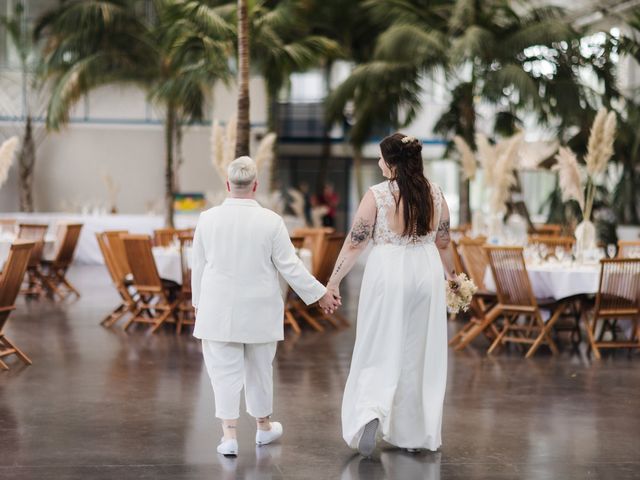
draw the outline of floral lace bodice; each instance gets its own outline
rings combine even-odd
[[[394,193],[398,193],[398,187],[396,182],[392,181],[385,181],[370,188],[375,198],[377,209],[377,216],[373,234],[373,243],[377,245],[382,244],[405,245],[410,245],[434,243],[437,231],[435,230],[430,232],[424,236],[403,236],[393,231],[389,225],[389,216],[395,214],[396,203]],[[439,186],[431,182],[430,183],[434,206],[435,218],[439,220],[436,225],[438,226],[442,208],[442,192]]]

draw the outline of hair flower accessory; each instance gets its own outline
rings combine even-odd
[[[418,140],[415,137],[411,136],[406,136],[401,139],[402,143],[407,144],[413,142]]]

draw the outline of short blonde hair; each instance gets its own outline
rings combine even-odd
[[[255,163],[249,156],[242,156],[231,162],[227,170],[229,183],[241,189],[249,187],[256,179],[257,175],[257,168]]]

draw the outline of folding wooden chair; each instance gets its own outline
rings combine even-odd
[[[543,245],[547,250],[546,258],[556,256],[556,249],[559,247],[565,251],[565,254],[571,254],[573,248],[576,240],[573,237],[559,236],[539,235],[530,235],[528,239],[529,244],[538,245]]]
[[[600,349],[633,348],[640,348],[640,332],[639,328],[640,312],[640,258],[619,258],[601,260],[601,268],[598,292],[596,296],[594,312],[591,320],[587,319],[587,332],[591,348],[596,359],[601,359]],[[621,332],[617,321],[622,319],[631,319],[633,327],[629,337],[621,340],[617,338]],[[603,340],[604,336],[608,331],[613,338],[607,341]],[[596,329],[601,321],[600,332]]]
[[[312,253],[312,267],[313,272],[317,272],[320,267],[322,256],[324,251],[326,238],[335,232],[335,229],[328,227],[323,227],[319,228],[301,228],[294,230],[293,235],[296,236],[300,236],[304,237],[303,247],[309,249]]]
[[[124,327],[126,331],[134,323],[152,324],[151,332],[155,333],[175,312],[179,301],[175,296],[173,291],[164,284],[159,276],[152,252],[152,245],[150,237],[146,235],[128,235],[121,235],[133,279],[132,285],[140,296],[134,314]]]
[[[58,248],[54,260],[42,260],[42,273],[45,286],[49,291],[54,299],[57,294],[63,300],[73,293],[79,298],[80,294],[76,288],[72,285],[66,277],[69,267],[71,266],[83,224],[64,224],[59,227],[59,239]]]
[[[127,257],[122,236],[128,234],[128,231],[103,231],[104,239],[112,254],[114,265],[118,272],[118,275],[125,279],[125,284],[130,285],[132,280],[131,269]]]
[[[317,272],[315,276],[324,285],[328,284],[336,262],[345,240],[345,235],[341,234],[331,234],[326,240],[323,255]],[[321,311],[319,308],[315,307],[318,311],[321,318],[331,323],[334,327],[339,328],[339,324],[336,319],[345,326],[349,326],[350,322],[342,315],[338,312],[328,315]]]
[[[27,288],[19,292],[26,295],[40,297],[45,294],[45,287],[42,276],[41,265],[45,239],[46,234],[48,229],[48,225],[34,224],[21,224],[19,226],[17,238],[23,240],[33,242],[34,246],[31,250],[31,254],[27,268],[26,275]]]
[[[498,303],[487,313],[483,322],[470,330],[459,343],[455,350],[463,348],[500,317],[504,318],[503,326],[488,351],[489,355],[500,345],[511,342],[531,345],[526,354],[527,358],[531,357],[543,343],[548,345],[554,355],[559,352],[550,334],[551,329],[564,310],[565,305],[564,300],[558,300],[536,299],[533,294],[521,247],[496,247],[486,246],[485,249],[496,285]],[[551,317],[546,324],[542,318],[540,308],[553,311]],[[529,321],[523,324],[518,323],[521,318]]]
[[[640,258],[640,241],[618,241],[618,247],[617,258]]]
[[[108,271],[111,277],[114,287],[122,299],[122,303],[117,307],[106,317],[99,323],[104,326],[110,327],[119,321],[125,315],[129,312],[133,313],[135,311],[136,303],[125,282],[125,274],[119,270],[115,261],[114,256],[108,244],[106,233],[96,233],[96,237]]]
[[[12,342],[7,338],[4,329],[10,314],[16,307],[14,305],[26,272],[32,250],[35,246],[34,242],[16,240],[11,247],[8,259],[5,263],[0,279],[0,368],[6,370],[10,369],[2,359],[9,355],[14,354],[28,365],[32,364],[31,360]]]
[[[484,284],[484,276],[488,267],[488,262],[483,248],[486,239],[482,237],[475,239],[464,237],[457,242],[451,241],[451,248],[457,273],[465,273],[479,289],[472,299],[470,306],[471,315],[468,321],[449,341],[449,345],[453,347],[474,327],[481,324],[490,308],[497,302],[495,294],[487,291]],[[483,333],[490,341],[494,340],[498,333],[495,325],[491,324]]]
[[[195,311],[192,304],[191,273],[191,262],[190,258],[193,241],[193,234],[179,234],[182,275],[182,282],[179,297],[180,295],[178,310],[177,334],[181,333],[183,325],[195,325]]]

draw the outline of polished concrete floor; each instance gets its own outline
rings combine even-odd
[[[253,444],[254,424],[246,415],[239,424],[240,456],[236,461],[219,457],[214,450],[221,432],[213,416],[213,397],[200,354],[199,344],[187,334],[177,337],[170,329],[151,336],[141,329],[126,334],[117,326],[110,330],[98,326],[99,319],[116,301],[105,271],[96,267],[77,267],[71,274],[84,296],[79,300],[58,304],[20,301],[6,332],[31,356],[34,366],[24,367],[14,359],[7,360],[12,370],[0,373],[0,479],[344,479],[436,480],[445,479],[640,479],[640,355],[620,353],[593,364],[585,355],[552,357],[543,351],[527,362],[515,351],[487,359],[478,347],[449,355],[449,379],[444,418],[443,445],[440,451],[412,455],[383,444],[372,460],[361,459],[343,443],[340,433],[340,405],[354,338],[354,328],[323,334],[304,332],[299,338],[291,335],[279,347],[275,368],[276,397],[275,418],[285,425],[285,434],[280,444],[259,448]],[[357,299],[357,272],[345,294],[346,314],[353,318]]]

